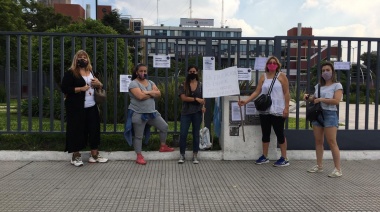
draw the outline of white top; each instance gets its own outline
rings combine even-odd
[[[270,108],[269,108],[265,111],[259,111],[259,114],[270,114],[276,116],[281,116],[283,115],[283,111],[285,108],[285,99],[281,83],[278,79],[278,77],[283,73],[279,72],[277,76],[277,78],[273,86],[272,91],[270,95],[272,100],[272,104]],[[264,73],[265,79],[263,85],[262,84],[261,94],[267,94],[268,92],[273,79],[268,79],[266,73]]]
[[[85,93],[85,97],[84,108],[88,108],[94,106],[96,104],[94,98],[94,89],[91,84],[92,79],[94,78],[92,74],[88,75],[90,76],[82,76],[88,86],[90,86],[90,87]]]
[[[334,98],[335,91],[339,90],[343,90],[343,87],[341,83],[337,82],[327,86],[321,86],[320,92],[321,96],[321,98],[332,99]],[[333,111],[337,111],[337,106],[335,105],[328,104],[321,102],[322,109],[327,110]],[[314,96],[317,97],[318,97],[318,85],[316,85],[315,88],[315,92]]]

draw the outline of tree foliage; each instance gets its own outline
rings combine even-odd
[[[375,74],[376,74],[377,64],[377,55],[375,53],[371,53],[369,54],[370,56],[370,64],[368,64],[368,53],[366,52],[361,55],[360,54],[360,58],[363,62],[364,60],[364,65],[365,65],[370,68],[373,72]]]
[[[63,72],[68,70],[71,65],[72,59],[74,55],[78,50],[83,49],[89,54],[92,64],[94,72],[100,73],[100,79],[104,85],[108,95],[107,99],[108,103],[107,111],[103,110],[103,112],[107,112],[108,119],[107,122],[111,122],[115,119],[119,121],[123,119],[124,107],[124,95],[118,95],[114,90],[118,88],[118,79],[120,74],[124,74],[126,69],[129,70],[132,68],[132,64],[130,54],[126,57],[126,52],[124,39],[115,37],[109,38],[100,35],[117,35],[118,33],[110,27],[104,25],[100,22],[92,19],[88,19],[79,23],[74,23],[68,26],[50,30],[47,32],[56,33],[63,33],[68,35],[58,36],[50,35],[35,39],[33,51],[34,62],[34,68],[38,70],[38,61],[42,60],[42,68],[45,73],[54,73],[54,79],[57,84],[60,84]],[[115,116],[113,112],[114,108],[120,109]],[[115,97],[117,100],[117,106],[113,107]],[[41,47],[42,55],[38,54]],[[41,46],[39,40],[43,40]],[[49,59],[53,56],[53,60]]]
[[[19,0],[20,4],[22,8],[22,18],[24,19],[26,26],[30,31],[37,32],[44,32],[50,29],[56,28],[70,24],[72,20],[70,16],[65,16],[54,11],[53,7],[48,7],[36,1],[30,0]]]

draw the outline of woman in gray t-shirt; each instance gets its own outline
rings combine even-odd
[[[305,94],[304,99],[307,100],[312,101],[315,103],[321,103],[323,110],[322,115],[318,116],[318,121],[314,121],[312,122],[316,148],[317,164],[307,171],[311,173],[319,172],[323,172],[322,162],[324,149],[323,145],[325,136],[331,150],[334,163],[335,167],[332,173],[327,176],[332,177],[338,177],[342,176],[342,173],[340,165],[340,151],[336,140],[338,125],[338,118],[337,109],[336,105],[338,105],[342,98],[343,92],[343,88],[341,83],[337,82],[336,78],[336,74],[332,62],[327,62],[322,65],[320,83],[315,87],[316,91],[315,95],[309,98],[309,94]],[[318,96],[318,86],[320,86],[320,96]]]
[[[199,148],[200,134],[199,135],[202,118],[202,115],[205,111],[204,104],[206,103],[202,97],[202,85],[199,81],[198,72],[198,68],[192,65],[187,68],[187,76],[185,82],[180,85],[179,90],[179,96],[182,101],[181,123],[180,128],[180,158],[178,162],[180,164],[185,163],[185,157],[186,143],[188,132],[191,123],[192,126],[193,146],[193,163],[198,164],[199,162],[197,156]]]
[[[137,156],[136,163],[143,165],[147,164],[141,153],[142,147],[142,138],[144,133],[145,127],[148,124],[156,127],[160,131],[159,135],[161,144],[159,151],[162,152],[171,152],[175,150],[167,146],[166,143],[167,133],[168,129],[168,125],[162,117],[160,113],[155,109],[155,103],[154,98],[158,98],[161,96],[161,92],[153,82],[147,79],[147,66],[142,64],[138,64],[135,68],[132,74],[132,81],[129,86],[130,96],[131,100],[128,109],[133,111],[132,117],[133,133],[134,131],[133,143]]]

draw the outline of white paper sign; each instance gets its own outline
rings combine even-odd
[[[334,62],[334,69],[337,70],[350,70],[351,66],[351,62]]]
[[[153,67],[156,68],[170,68],[170,56],[168,55],[154,55],[153,58]]]
[[[255,102],[248,102],[245,107],[246,107],[246,111],[245,111],[247,115],[257,115],[257,111],[255,106],[254,103]]]
[[[251,68],[237,68],[238,72],[238,80],[246,80],[250,81],[251,79],[251,75],[252,71]]]
[[[203,71],[203,78],[202,76],[203,82],[203,98],[211,98],[223,96],[237,95],[241,93],[240,92],[238,80],[238,76],[237,67],[235,66],[233,67],[232,67],[217,71]]]
[[[215,70],[215,58],[213,57],[203,57],[203,70]]]
[[[120,75],[120,92],[129,92],[129,85],[131,82],[131,80],[132,76],[130,75]]]
[[[231,121],[241,121],[240,107],[237,102],[232,102],[231,105]],[[242,108],[242,112],[243,120],[245,119],[244,108],[243,106]]]
[[[266,63],[268,59],[267,57],[256,57],[255,59],[254,70],[265,70]]]

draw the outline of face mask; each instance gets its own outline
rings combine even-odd
[[[268,64],[267,66],[268,70],[272,72],[275,71],[276,71],[276,70],[278,66],[277,64]]]
[[[322,76],[325,81],[330,80],[332,77],[332,72],[328,71],[326,71],[322,73]]]
[[[148,78],[147,74],[137,73],[137,77],[141,79],[142,80],[147,79]]]
[[[187,77],[189,77],[187,78],[191,80],[196,79],[197,74],[193,73],[190,73],[190,75],[189,73]]]
[[[84,60],[85,59],[81,59],[77,61],[77,65],[82,68],[86,68],[88,64],[88,61]]]

